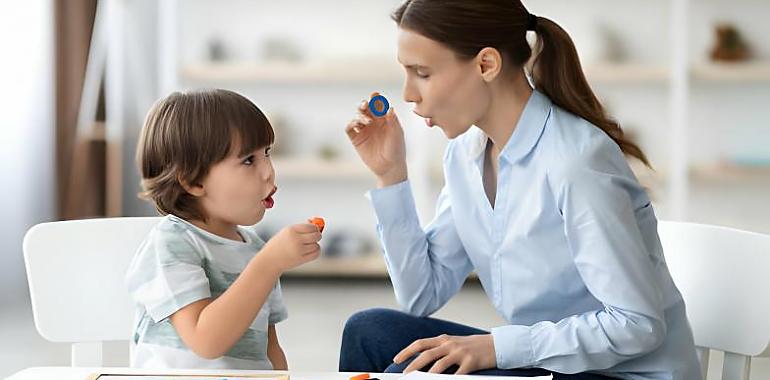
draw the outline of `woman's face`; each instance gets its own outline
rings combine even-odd
[[[414,112],[425,119],[428,126],[437,126],[442,129],[446,136],[451,139],[465,132],[483,116],[489,104],[489,95],[479,66],[476,59],[460,60],[453,51],[440,43],[408,29],[399,28],[398,43],[398,59],[406,71],[406,76],[403,94],[405,101],[415,104]]]

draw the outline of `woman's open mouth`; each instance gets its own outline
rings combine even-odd
[[[413,113],[414,113],[425,120],[425,122],[428,127],[432,127],[434,126],[433,119],[432,117],[422,115],[416,111],[413,111]]]
[[[268,209],[272,208],[274,205],[274,199],[271,197],[276,193],[277,189],[278,188],[274,186],[273,190],[270,193],[266,198],[262,200],[263,205]]]

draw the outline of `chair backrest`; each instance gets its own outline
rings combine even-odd
[[[130,340],[134,315],[134,308],[124,284],[124,276],[131,259],[144,238],[159,221],[160,217],[126,217],[64,221],[38,224],[29,229],[24,239],[23,248],[35,325],[41,336],[50,341],[72,343],[72,366],[102,366],[101,341]]]
[[[751,356],[770,356],[770,241],[769,235],[716,226],[681,222],[660,221],[658,228],[667,263],[674,281],[681,292],[686,304],[688,317],[692,327],[696,346],[698,346],[704,377],[705,378],[710,349],[726,352],[722,375],[722,380],[749,379]]]

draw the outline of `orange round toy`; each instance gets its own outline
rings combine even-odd
[[[323,232],[325,226],[325,222],[323,218],[319,217],[314,217],[310,219],[309,218],[309,222],[317,226],[318,227],[320,232]]]

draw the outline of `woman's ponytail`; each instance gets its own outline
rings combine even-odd
[[[591,89],[585,77],[574,45],[568,34],[557,24],[551,20],[543,17],[532,16],[534,21],[529,23],[533,25],[538,38],[534,48],[531,72],[536,89],[549,97],[554,104],[592,123],[604,131],[611,139],[615,141],[624,153],[638,159],[650,168],[648,158],[635,143],[625,138],[624,133],[618,123],[607,115],[603,107]]]

